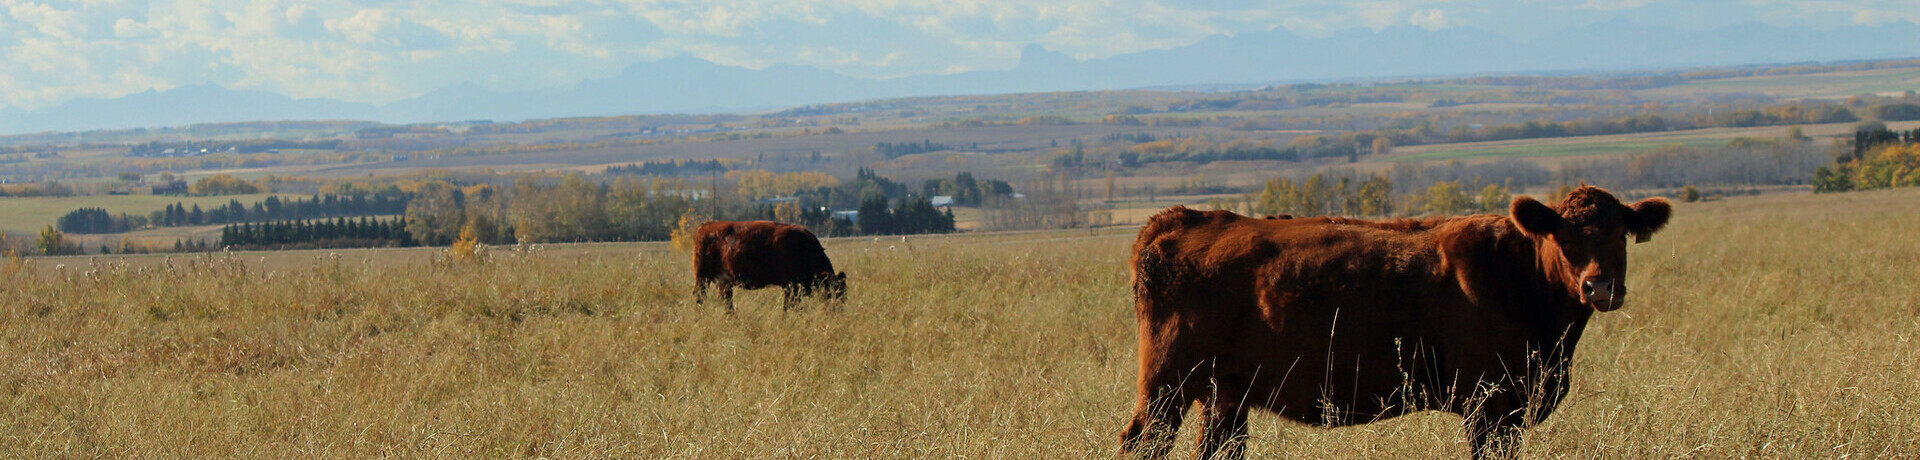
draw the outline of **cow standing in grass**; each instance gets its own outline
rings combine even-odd
[[[1152,217],[1133,246],[1132,266],[1141,359],[1136,410],[1122,434],[1122,453],[1157,458],[1169,451],[1186,409],[1197,402],[1203,410],[1198,458],[1240,458],[1245,443],[1247,410],[1258,407],[1301,422],[1330,426],[1362,424],[1424,410],[1441,410],[1463,415],[1475,457],[1511,456],[1522,429],[1546,419],[1565,395],[1572,353],[1591,315],[1624,306],[1627,240],[1645,241],[1669,220],[1669,202],[1655,197],[1626,206],[1603,189],[1582,186],[1551,207],[1526,196],[1513,200],[1510,217],[1487,215],[1419,220],[1370,221],[1338,218],[1254,219],[1223,211],[1204,212],[1177,207]]]
[[[716,283],[729,312],[733,311],[733,288],[756,289],[778,285],[785,289],[783,310],[790,310],[805,296],[819,292],[829,303],[844,300],[846,289],[846,278],[843,272],[837,273],[818,239],[803,226],[766,221],[733,222],[727,221],[711,221],[700,226],[695,234],[694,265],[696,277],[695,302],[704,303],[708,286]]]

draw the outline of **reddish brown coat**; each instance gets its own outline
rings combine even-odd
[[[1204,212],[1177,207],[1154,216],[1137,237],[1132,260],[1141,363],[1135,415],[1122,434],[1123,451],[1155,458],[1165,455],[1189,405],[1203,406],[1200,457],[1238,457],[1246,434],[1245,411],[1258,407],[1297,421],[1328,426],[1360,424],[1422,410],[1441,410],[1465,415],[1476,456],[1506,453],[1518,430],[1544,419],[1565,395],[1569,359],[1592,312],[1617,309],[1624,300],[1625,248],[1629,234],[1643,240],[1664,225],[1671,211],[1665,200],[1655,198],[1626,206],[1604,190],[1584,186],[1553,207],[1523,196],[1513,202],[1512,215],[1377,221],[1340,218],[1254,219],[1223,211]]]
[[[846,288],[844,273],[836,273],[819,240],[805,227],[768,221],[711,221],[700,226],[696,231],[693,263],[696,277],[695,296],[697,302],[703,302],[709,284],[717,284],[729,312],[733,310],[733,288],[755,289],[780,285],[785,291],[783,309],[790,309],[805,295],[812,295],[817,289],[830,303],[844,299]]]

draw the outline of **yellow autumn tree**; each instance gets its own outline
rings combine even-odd
[[[698,228],[708,220],[705,216],[700,215],[695,209],[688,209],[679,218],[670,235],[670,246],[677,250],[690,252],[694,249],[695,239]]]
[[[1377,155],[1383,155],[1391,153],[1394,146],[1392,141],[1385,137],[1375,137],[1371,143],[1372,154]]]
[[[1445,181],[1436,183],[1430,187],[1424,197],[1427,212],[1446,215],[1460,214],[1474,208],[1474,202],[1458,181]]]
[[[789,200],[778,203],[774,209],[774,217],[776,221],[788,223],[796,223],[800,222],[802,210],[797,200]]]
[[[1512,196],[1509,190],[1502,185],[1490,184],[1481,190],[1479,196],[1478,200],[1480,207],[1480,211],[1488,213],[1504,213],[1510,206],[1512,200]]]
[[[479,233],[473,221],[469,221],[460,231],[458,239],[454,241],[448,250],[448,255],[451,260],[466,263],[476,263],[483,262],[482,248],[479,243]]]
[[[800,191],[840,185],[839,179],[827,173],[816,171],[807,171],[783,173],[776,173],[761,169],[728,171],[726,177],[737,182],[740,195],[748,199],[761,199],[777,197],[792,196]]]
[[[0,233],[0,252],[4,252],[6,262],[4,269],[0,269],[0,276],[11,277],[20,271],[25,267],[25,263],[24,259],[14,244],[4,233]]]
[[[226,173],[221,173],[198,180],[190,186],[190,193],[196,195],[223,195],[260,193],[260,188],[254,184]]]

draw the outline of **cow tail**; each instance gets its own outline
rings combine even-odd
[[[1134,267],[1132,288],[1136,299],[1145,299],[1149,295],[1159,289],[1166,281],[1164,275],[1167,271],[1164,266],[1165,258],[1150,250],[1136,254],[1133,263]]]

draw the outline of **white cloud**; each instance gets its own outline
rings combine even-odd
[[[114,32],[117,37],[126,38],[134,38],[147,36],[153,34],[153,29],[145,24],[129,18],[118,18],[114,24]]]
[[[1889,23],[1903,19],[1899,15],[1888,11],[1882,11],[1867,9],[1862,9],[1855,12],[1854,16],[1854,22],[1858,24],[1875,26]]]
[[[288,24],[299,23],[311,9],[304,4],[297,3],[287,9],[284,14],[286,20]]]
[[[1598,10],[1615,10],[1635,8],[1641,8],[1658,0],[1586,0],[1582,6],[1583,8]]]
[[[324,21],[326,29],[340,34],[350,40],[357,43],[373,43],[381,30],[397,26],[399,20],[381,9],[362,9],[349,18],[335,19],[328,19]]]
[[[273,35],[282,23],[283,14],[275,1],[258,1],[249,4],[244,8],[222,13],[224,19],[235,26],[233,31],[236,35],[245,36],[264,36]]]
[[[34,38],[23,41],[13,49],[20,61],[26,64],[28,70],[39,73],[47,73],[65,71],[83,71],[89,68],[88,62],[81,56],[66,52],[65,47],[61,42],[38,38]]]
[[[55,8],[51,6],[37,3],[8,0],[5,4],[8,15],[19,23],[30,25],[46,38],[61,40],[73,39],[85,27],[78,24],[74,12]]]
[[[1355,5],[1359,8],[1358,14],[1366,28],[1377,30],[1402,24],[1401,19],[1404,6],[1397,3],[1387,2],[1360,2]]]
[[[1429,30],[1437,30],[1446,28],[1450,25],[1444,10],[1438,9],[1425,9],[1413,13],[1409,20],[1410,24]]]
[[[706,7],[662,7],[658,5],[648,5],[637,8],[639,15],[647,19],[671,35],[705,35],[725,37],[739,36],[745,27],[757,19],[754,12],[777,8],[771,5],[758,5],[753,2],[733,2],[744,3],[744,7],[733,6],[727,2],[700,3]]]

